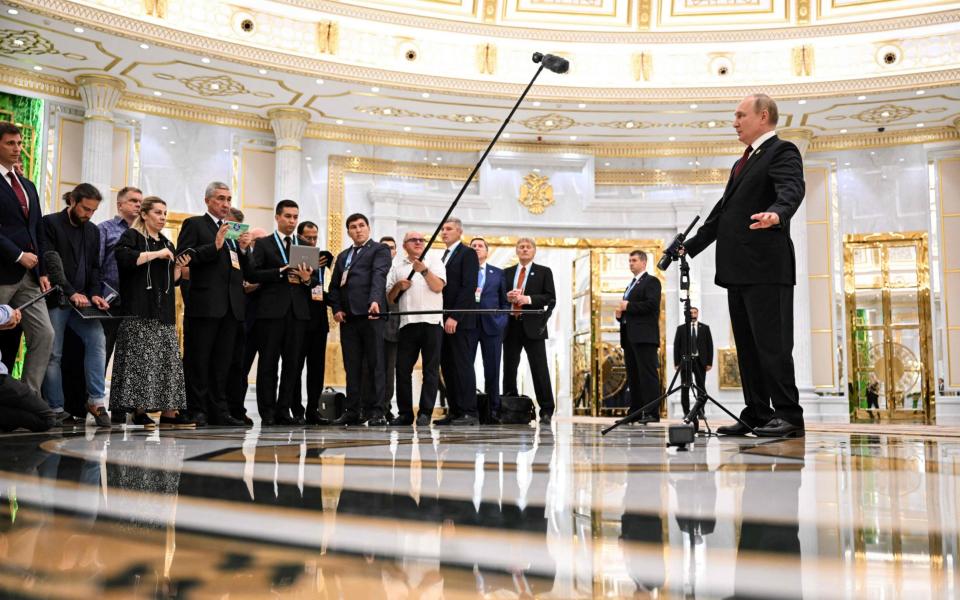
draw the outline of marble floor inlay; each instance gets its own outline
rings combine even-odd
[[[538,598],[948,598],[958,594],[960,438],[913,432],[811,430],[803,440],[701,439],[686,453],[665,447],[665,428],[622,427],[603,438],[600,423],[558,420],[552,430],[529,427],[435,428],[431,430],[350,428],[148,431],[130,428],[0,436],[0,596],[23,598]]]

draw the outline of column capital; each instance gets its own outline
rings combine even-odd
[[[110,76],[89,74],[91,75],[81,75],[76,78],[76,83],[85,108],[85,118],[91,120],[113,121],[113,111],[116,107],[126,86],[122,80]]]
[[[814,130],[807,128],[786,128],[788,129],[777,130],[777,135],[782,139],[793,142],[798,148],[802,156],[805,156],[807,150],[814,136]]]
[[[266,113],[276,139],[276,150],[286,149],[300,151],[302,139],[310,119],[310,113],[304,109],[288,107],[271,109]]]

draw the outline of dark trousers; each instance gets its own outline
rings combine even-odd
[[[257,319],[254,329],[254,336],[260,340],[260,353],[256,381],[256,390],[258,411],[262,419],[270,419],[282,416],[288,416],[301,384],[299,362],[304,333],[307,322],[296,319],[292,311],[288,311],[285,317],[280,319]],[[278,372],[282,357],[282,370],[279,374],[279,394],[278,390]]]
[[[728,303],[732,329],[736,345],[740,374],[746,406],[740,416],[748,424],[762,426],[775,416],[798,426],[804,426],[803,413],[796,384],[793,357],[793,286],[779,285],[753,285],[728,288]]]
[[[699,390],[703,390],[702,392],[693,390],[691,390],[691,393],[694,398],[700,397],[698,396],[706,393],[705,388],[705,381],[706,371],[704,366],[699,360],[695,358],[692,364],[692,370],[694,378],[694,382]],[[689,398],[685,398],[681,394],[681,404],[684,415],[689,414],[690,406]]]
[[[103,328],[105,339],[106,358],[105,365],[109,365],[115,346],[119,327],[123,320],[121,319],[103,319],[101,322]]]
[[[476,395],[476,377],[474,369],[473,358],[476,353],[470,349],[469,338],[470,331],[458,329],[454,334],[443,334],[441,365],[446,389],[449,414],[456,416],[462,415],[477,416]]]
[[[531,372],[537,404],[539,405],[541,415],[545,414],[552,415],[554,411],[554,401],[545,346],[545,340],[529,338],[525,333],[522,322],[518,319],[511,316],[508,322],[503,344],[503,353],[504,369],[502,390],[504,395],[511,396],[518,395],[517,377],[520,361],[521,352],[525,350]]]
[[[188,318],[189,324],[185,329],[184,354],[187,406],[191,414],[203,413],[220,416],[227,413],[226,389],[230,363],[228,352],[232,352],[238,328],[238,321],[230,312],[221,318]]]
[[[422,355],[422,384],[419,403],[419,414],[432,415],[438,391],[440,359],[443,331],[439,324],[413,323],[400,328],[399,335],[396,374],[397,401],[399,417],[413,417],[412,402],[412,373],[418,357]]]
[[[385,339],[383,345],[384,385],[384,400],[382,410],[384,414],[391,413],[391,401],[394,395],[398,347],[398,342],[390,341]],[[370,366],[365,362],[363,368],[364,375],[362,385],[362,392],[363,396],[369,396],[374,394],[372,383],[373,379],[370,373]]]
[[[344,416],[357,417],[362,410],[365,416],[371,418],[384,415],[384,397],[385,385],[384,376],[384,329],[385,323],[381,320],[372,320],[364,316],[350,316],[341,326],[340,330],[342,354],[346,373],[347,389],[347,396],[344,406]],[[363,395],[364,361],[367,360],[372,386],[371,393]]]
[[[252,356],[249,363],[245,362],[247,351],[247,345],[253,341],[248,336],[243,322],[238,322],[238,326],[234,344],[232,350],[227,382],[226,392],[228,411],[231,416],[241,419],[246,415],[245,402],[249,371],[252,364]]]
[[[500,406],[500,367],[503,345],[503,337],[502,333],[491,335],[484,333],[481,327],[469,331],[469,345],[473,353],[471,361],[475,361],[478,344],[480,350],[484,373],[484,391],[487,395],[491,413],[495,416],[499,414]]]
[[[302,374],[305,366],[306,370],[307,404],[306,409],[307,413],[318,411],[320,397],[323,391],[325,371],[325,358],[328,334],[328,330],[313,329],[306,332],[301,348],[297,371]],[[301,386],[297,385],[294,391],[294,399],[291,409],[293,416],[301,418],[304,414],[301,392]]]
[[[5,374],[0,374],[0,431],[12,431],[18,428],[24,428],[34,432],[41,432],[46,431],[55,425],[56,419],[55,413],[40,396],[25,384]]]
[[[645,406],[643,413],[655,417],[659,416],[659,405],[646,406],[660,396],[660,387],[658,369],[658,344],[639,344],[630,342],[625,330],[621,329],[621,344],[624,354],[624,359],[630,391],[630,405],[629,409],[631,413]]]

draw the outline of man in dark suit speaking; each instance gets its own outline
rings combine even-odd
[[[646,423],[659,421],[659,406],[646,406],[660,395],[658,350],[660,343],[660,332],[659,323],[662,285],[659,279],[647,272],[647,254],[640,250],[633,250],[629,256],[629,264],[633,277],[626,289],[615,315],[620,324],[620,335],[630,391],[630,413],[646,407],[637,422]]]
[[[694,237],[686,241],[684,249],[691,256],[695,256],[716,240],[716,284],[728,289],[728,303],[746,406],[740,418],[763,437],[802,437],[804,433],[803,411],[800,405],[793,360],[793,289],[795,285],[795,256],[790,234],[790,220],[802,202],[805,191],[801,153],[795,145],[776,136],[775,129],[778,119],[777,104],[765,94],[754,94],[742,100],[735,112],[734,127],[746,149],[733,168],[724,193]],[[738,423],[718,428],[719,434],[746,435],[750,430]]]
[[[690,344],[690,353],[693,359],[692,369],[696,385],[702,390],[705,390],[705,378],[706,372],[712,369],[714,349],[711,331],[707,324],[699,322],[699,309],[691,306],[691,324],[688,338],[685,333],[685,323],[678,326],[674,339],[673,358],[675,368],[679,368],[682,356],[688,339]],[[681,397],[681,402],[684,415],[689,413],[689,398]]]

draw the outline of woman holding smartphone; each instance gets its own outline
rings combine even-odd
[[[160,427],[189,428],[197,425],[178,412],[186,408],[185,386],[183,368],[175,326],[175,289],[184,268],[191,260],[188,252],[176,258],[174,246],[162,233],[167,217],[166,202],[152,195],[142,201],[139,214],[131,227],[121,235],[115,250],[119,274],[122,309],[127,316],[120,325],[115,349],[110,394],[110,405],[134,413],[133,423],[153,428],[156,424],[146,412],[160,410]]]

